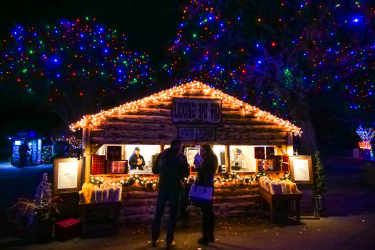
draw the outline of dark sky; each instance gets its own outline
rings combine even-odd
[[[78,17],[95,17],[97,22],[106,27],[115,29],[127,35],[130,45],[140,50],[145,50],[156,57],[162,53],[164,47],[175,36],[181,16],[179,9],[183,1],[169,0],[155,1],[157,0],[66,0],[62,1],[58,0],[43,0],[39,1],[21,0],[13,0],[9,1],[4,1],[0,9],[0,22],[2,30],[7,29],[13,25],[24,22],[43,23],[56,23],[63,19],[69,19],[74,20]]]

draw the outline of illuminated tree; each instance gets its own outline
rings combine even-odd
[[[351,103],[350,108],[360,109],[360,112],[373,112],[374,99],[372,94],[375,77],[371,72],[374,68],[374,9],[370,1],[262,1],[248,0],[240,1],[218,0],[192,1],[183,8],[183,16],[176,39],[170,49],[171,61],[164,65],[164,70],[170,74],[177,84],[194,79],[203,81],[231,92],[240,99],[246,100],[277,115],[297,123],[304,132],[301,143],[305,152],[314,153],[317,149],[315,131],[310,114],[311,96],[315,94],[328,93],[332,95],[340,95]]]
[[[151,76],[153,69],[149,66],[147,53],[132,51],[126,44],[126,37],[115,30],[100,25],[93,19],[86,17],[72,22],[64,20],[57,24],[40,27],[35,27],[31,25],[20,25],[11,29],[10,33],[1,40],[0,49],[0,75],[1,79],[0,86],[3,91],[10,95],[21,97],[23,101],[39,105],[58,114],[67,126],[85,114],[98,112],[105,101],[112,100],[118,96],[138,88],[152,85],[153,80]]]

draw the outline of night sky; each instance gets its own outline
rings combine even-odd
[[[35,1],[28,1],[12,0],[2,4],[0,11],[0,20],[1,34],[18,24],[30,22],[34,24],[51,23],[57,23],[62,19],[73,20],[87,16],[96,18],[96,21],[104,26],[119,30],[119,32],[127,34],[129,45],[136,50],[145,51],[150,55],[152,63],[157,70],[165,59],[165,50],[173,41],[180,23],[181,15],[180,5],[184,1],[165,0],[161,1],[147,0],[130,0],[126,1],[116,0],[77,0],[53,1],[49,0]],[[358,120],[355,112],[347,113],[342,108],[342,100],[331,99],[331,105],[320,105],[322,98],[332,98],[324,95],[318,95],[313,97],[316,104],[311,110],[316,128],[318,140],[322,148],[352,148],[357,147],[359,139],[354,131],[358,126]],[[7,143],[6,136],[21,130],[33,130],[45,134],[57,132],[62,125],[59,117],[40,108],[23,105],[22,101],[5,102],[0,109],[2,120],[0,124],[0,146],[4,147]],[[140,98],[144,96],[169,87],[168,83],[158,82],[154,87],[135,93],[131,96]],[[108,102],[103,108],[111,108],[116,104]]]

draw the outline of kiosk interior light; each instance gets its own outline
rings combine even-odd
[[[21,145],[21,141],[16,140],[15,143],[16,146],[20,146]]]

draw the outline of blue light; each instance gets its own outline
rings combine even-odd
[[[84,35],[82,34],[79,36],[84,37]]]
[[[256,47],[259,47],[259,44],[256,44]]]
[[[303,4],[301,4],[300,7],[303,8]]]
[[[369,95],[372,95],[372,92],[369,92]]]
[[[302,54],[305,56],[306,56],[306,53]]]
[[[222,22],[220,25],[221,27],[225,25],[223,24]]]
[[[261,64],[261,61],[259,59],[258,64]]]
[[[83,47],[80,47],[81,50],[83,50]]]
[[[358,22],[359,20],[360,19],[356,18],[352,21],[354,22]]]
[[[333,35],[333,33],[330,34]]]
[[[240,17],[238,17],[238,20],[240,20]]]
[[[7,139],[11,140],[13,138],[10,137]]]
[[[109,52],[107,51],[109,50],[104,50],[105,53]]]
[[[100,43],[103,43],[103,40],[100,40]]]
[[[212,20],[212,17],[210,15],[209,20]]]
[[[120,68],[119,73],[121,73],[122,72]]]
[[[184,25],[182,22],[180,26],[183,27]]]
[[[58,75],[57,73],[57,77],[60,77],[59,73]]]
[[[53,60],[56,62],[59,60],[55,59]]]

